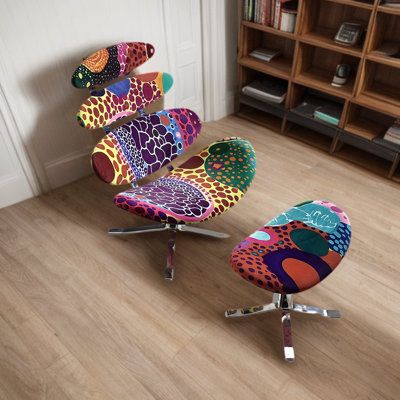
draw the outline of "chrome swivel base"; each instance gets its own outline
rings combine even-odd
[[[282,316],[281,320],[282,324],[283,342],[284,357],[286,361],[293,362],[295,358],[291,330],[291,325],[290,312],[296,312],[308,314],[317,314],[323,317],[330,318],[340,318],[342,314],[337,310],[328,310],[317,307],[300,304],[295,304],[293,301],[293,294],[283,294],[273,293],[272,303],[240,309],[233,309],[225,311],[225,317],[230,318],[240,317],[265,313],[273,311],[280,311]]]
[[[178,224],[161,223],[159,224],[154,224],[137,227],[121,228],[111,228],[108,233],[112,235],[125,235],[145,233],[164,231],[169,231],[170,236],[168,242],[167,264],[164,271],[164,278],[169,281],[172,281],[174,277],[174,262],[176,233],[177,231],[196,234],[220,239],[230,238],[228,234],[211,230],[190,226],[192,225]]]

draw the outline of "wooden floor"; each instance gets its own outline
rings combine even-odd
[[[400,186],[394,183],[306,145],[235,117],[206,125],[192,152],[208,144],[211,139],[231,135],[240,135],[251,140],[257,153],[258,171],[251,189],[242,201],[228,213],[202,226],[230,232],[231,239],[218,241],[182,234],[178,236],[175,281],[167,284],[162,278],[166,252],[166,235],[162,233],[123,238],[107,237],[107,227],[139,224],[144,222],[115,207],[111,199],[116,190],[90,177],[40,197],[0,210],[0,398],[5,400],[22,399],[113,399],[117,400],[148,399],[250,399],[299,400],[400,399]],[[342,320],[326,320],[318,317],[294,315],[292,320],[297,361],[287,365],[281,358],[281,331],[278,313],[239,320],[226,320],[223,315],[225,308],[270,302],[269,294],[241,280],[231,269],[227,260],[233,246],[276,214],[304,199],[331,199],[344,208],[352,219],[353,237],[349,252],[339,268],[320,285],[298,296],[298,302],[341,309]]]

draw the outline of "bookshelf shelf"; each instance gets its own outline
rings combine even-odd
[[[240,96],[240,100],[241,104],[247,105],[253,108],[258,110],[267,112],[271,114],[282,118],[284,115],[285,108],[284,104],[274,103],[265,102],[243,94],[241,95]]]
[[[303,34],[298,38],[301,42],[309,44],[327,49],[337,52],[341,53],[346,54],[360,58],[362,57],[362,48],[358,46],[356,47],[349,47],[337,44],[332,38],[333,38],[336,32],[333,30],[326,30],[326,29],[319,32],[316,31]]]
[[[357,121],[346,123],[345,130],[357,136],[363,137],[368,140],[372,140],[377,137],[385,131],[385,127],[373,121],[366,119],[361,119],[355,120]]]
[[[261,113],[255,108],[244,105],[241,110],[237,114],[238,116],[251,122],[267,127],[272,130],[276,132],[280,132],[282,119],[281,118],[269,113]]]
[[[360,88],[359,93],[369,97],[373,101],[377,101],[394,106],[400,111],[400,69],[394,68],[390,66],[369,61],[367,61],[365,65],[365,70],[364,72],[367,76]]]
[[[331,140],[328,136],[322,135],[314,131],[308,129],[304,127],[297,125],[292,125],[286,130],[285,135],[314,147],[316,147],[325,152],[329,152],[331,144]]]
[[[245,67],[251,68],[257,71],[274,76],[280,78],[285,79],[289,79],[291,74],[292,60],[284,57],[279,57],[270,61],[271,62],[265,62],[249,56],[245,56],[247,57],[243,57],[239,60],[239,64]]]
[[[396,68],[400,68],[400,59],[387,56],[374,52],[372,52],[366,55],[366,59],[372,61],[389,66]]]
[[[344,144],[338,151],[334,153],[335,156],[342,159],[353,163],[361,167],[361,168],[369,170],[380,175],[385,176],[389,175],[392,163],[389,161],[358,148],[354,146],[348,144]]]
[[[331,85],[332,78],[332,74],[325,70],[315,67],[314,67],[309,70],[301,73],[301,74],[294,78],[294,82],[306,86],[328,93],[334,96],[343,97],[341,98],[347,99],[351,98],[354,84],[354,79],[349,79],[345,86],[339,87],[335,87]]]
[[[353,102],[362,106],[364,106],[379,112],[384,113],[395,118],[399,118],[399,107],[376,99],[372,97],[372,98],[366,94],[361,94],[356,97],[350,100]]]
[[[399,93],[398,89],[392,87],[388,85],[383,84],[375,83],[373,87],[364,91],[363,94],[371,99],[371,101],[381,102],[382,104],[386,104],[386,106],[394,106],[397,110],[400,108],[400,104]]]
[[[383,13],[385,13],[395,15],[400,15],[400,8],[391,7],[382,5],[378,7],[378,12]]]
[[[379,0],[298,0],[297,18],[294,33],[285,32],[263,24],[242,20],[240,26],[238,53],[240,95],[238,96],[239,116],[268,127],[339,157],[350,161],[400,182],[400,146],[382,139],[386,132],[400,116],[400,59],[385,55],[384,47],[393,42],[400,43],[400,9],[381,5]],[[338,126],[316,120],[311,116],[296,112],[296,107],[300,105],[309,91],[316,91],[332,98],[341,105],[341,116]],[[241,94],[241,89],[255,79],[261,79],[267,76],[285,79],[288,83],[288,92],[285,104],[280,105],[264,103]],[[343,46],[333,40],[342,22],[361,21],[366,29],[365,38],[357,47]],[[338,64],[348,64],[351,68],[351,75],[344,86],[338,87],[330,85]],[[258,47],[266,47],[281,51],[282,55],[267,63],[251,57],[250,53]],[[240,0],[240,16],[245,1]]]
[[[295,37],[294,33],[292,33],[284,31],[279,30],[272,27],[248,21],[242,21],[241,24],[246,27],[273,34],[275,35],[284,37],[290,39],[295,39]]]
[[[373,10],[373,4],[372,4],[367,1],[347,0],[328,0],[326,1],[331,1],[338,4],[349,5],[349,6],[362,8],[368,10]]]

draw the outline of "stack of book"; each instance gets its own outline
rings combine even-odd
[[[294,32],[296,21],[298,2],[297,0],[244,0],[243,15],[243,19],[249,21],[265,25],[274,27],[274,28],[288,32]]]
[[[322,106],[316,110],[314,112],[314,119],[331,124],[337,126],[339,125],[340,118],[342,110],[342,106],[339,104],[332,103],[334,104],[330,104]]]
[[[386,140],[396,144],[400,145],[400,119],[397,119],[394,124],[394,125],[390,127],[387,131],[384,136],[384,140]]]
[[[281,54],[280,50],[269,49],[265,48],[257,48],[249,54],[251,56],[258,59],[266,62],[270,62],[272,59],[280,55]]]
[[[296,113],[306,116],[310,118],[337,126],[338,126],[343,106],[339,103],[329,100],[311,95],[306,97],[300,105],[293,109]]]
[[[267,77],[261,80],[256,80],[246,86],[242,88],[242,93],[246,95],[254,98],[258,100],[275,103],[281,103],[285,100],[287,91],[287,82],[277,78]]]
[[[386,6],[398,8],[400,8],[400,0],[385,0],[381,3],[384,4]]]

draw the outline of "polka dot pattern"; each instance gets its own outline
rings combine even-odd
[[[351,235],[351,231],[350,226],[342,222],[338,226],[337,231],[329,235],[328,240],[329,245],[331,249],[340,253],[343,257],[348,249],[350,242]]]
[[[133,213],[144,216],[150,216],[152,220],[174,223],[182,218],[187,222],[195,222],[200,218],[208,215],[212,210],[212,201],[209,196],[188,182],[173,179],[161,178],[144,186],[140,187],[124,192],[124,196],[116,196],[115,201],[116,205]]]
[[[154,48],[151,44],[140,42],[123,42],[97,51],[86,58],[82,62],[74,72],[71,80],[74,87],[81,88],[92,88],[112,80],[120,76],[126,75],[152,57],[154,53]]]
[[[160,202],[155,205],[154,196],[154,186],[158,180],[150,184],[144,185],[137,189],[131,189],[117,195],[114,199],[116,205],[130,212],[141,215],[150,219],[163,222],[175,223],[200,222],[214,217],[226,211],[237,203],[244,195],[255,174],[255,154],[250,142],[240,138],[225,138],[220,141],[213,143],[198,154],[192,157],[183,164],[162,178],[163,187],[167,187],[164,182],[171,181],[171,187],[179,187],[189,185],[202,194],[205,200],[198,203],[193,197],[183,201],[181,197],[172,203]],[[232,180],[231,185],[223,184],[227,180],[222,176],[221,181],[213,178],[206,170],[206,165],[212,154],[213,149],[221,145],[230,154],[244,154],[241,163],[246,164],[247,168],[240,167],[250,175],[242,178],[249,184],[240,188],[240,181]],[[182,209],[184,204],[190,204],[184,213],[178,213],[175,209]],[[230,170],[218,167],[218,170],[224,173],[230,174]],[[134,198],[134,205],[128,203]],[[201,213],[198,212],[200,204],[202,206]],[[149,208],[153,211],[148,213]],[[209,203],[207,207],[205,201]]]
[[[275,218],[252,234],[234,248],[231,254],[231,264],[235,272],[248,281],[261,288],[278,293],[294,293],[306,290],[317,284],[329,275],[338,265],[349,247],[351,235],[351,228],[348,216],[340,209],[332,203],[323,201],[307,201],[289,209]],[[336,213],[337,219],[331,216],[331,212]],[[332,221],[337,221],[334,227]],[[295,216],[299,219],[290,219]]]
[[[184,152],[188,146],[188,142],[192,143],[201,131],[201,124],[197,115],[192,110],[180,108],[160,111],[155,113],[145,115],[129,122],[115,129],[104,137],[95,147],[92,154],[92,165],[99,178],[110,184],[116,185],[129,184],[155,172]],[[180,124],[181,118],[185,118],[186,124]]]
[[[77,114],[77,119],[80,125],[88,129],[95,129],[107,126],[119,119],[133,114],[142,109],[163,96],[166,91],[163,84],[166,73],[157,72],[140,75],[120,81],[101,90],[92,91],[90,96],[81,106]]]
[[[227,185],[237,187],[244,191],[247,189],[253,177],[254,161],[255,161],[251,155],[252,149],[241,145],[241,143],[233,141],[228,141],[226,142],[222,142],[210,147],[209,152],[210,154],[206,161],[205,166],[206,172],[217,181]],[[250,162],[242,162],[247,159]]]

